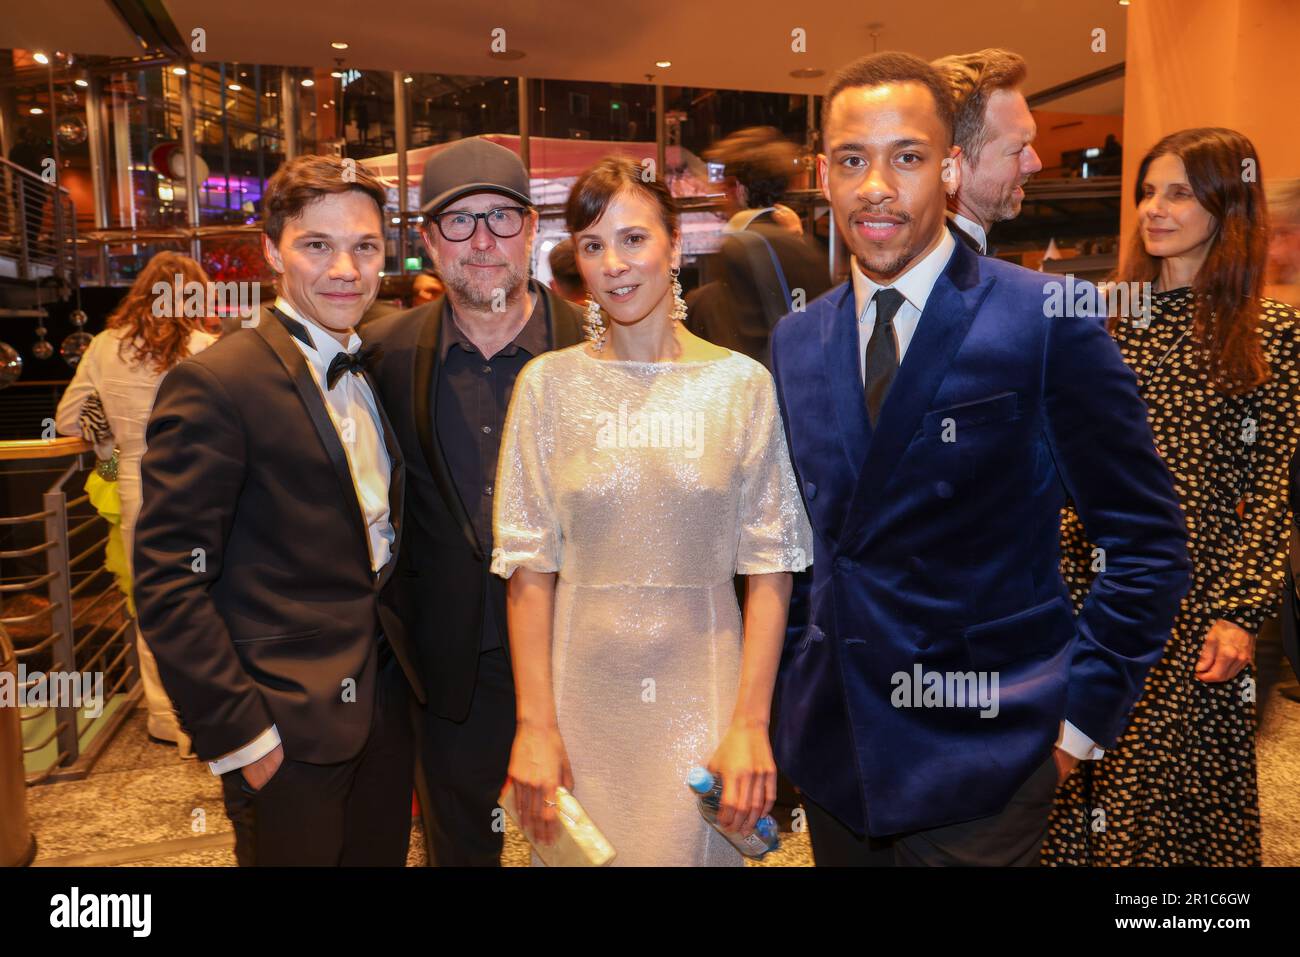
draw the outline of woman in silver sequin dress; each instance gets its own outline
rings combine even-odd
[[[811,533],[795,483],[771,376],[758,362],[700,340],[685,330],[675,273],[681,245],[675,204],[662,183],[642,183],[640,166],[614,158],[597,164],[575,183],[567,211],[578,263],[595,305],[588,311],[590,343],[542,355],[523,369],[514,391],[503,440],[495,503],[493,571],[509,581],[508,618],[516,685],[518,726],[508,772],[525,830],[546,842],[558,829],[551,801],[558,784],[570,789],[610,840],[622,865],[737,865],[741,855],[703,821],[684,782],[692,765],[706,765],[723,777],[723,826],[747,834],[775,799],[775,768],[767,732],[770,703],[783,637],[793,572],[810,564]],[[733,585],[734,574],[749,575],[743,625]]]

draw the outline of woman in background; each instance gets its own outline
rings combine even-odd
[[[93,338],[60,402],[56,414],[56,430],[67,435],[82,435],[80,420],[86,404],[98,396],[118,452],[118,483],[121,500],[121,533],[129,568],[131,563],[133,530],[141,505],[140,461],[145,448],[145,430],[162,377],[181,360],[209,346],[216,338],[200,329],[204,317],[185,316],[186,290],[188,283],[200,283],[207,296],[208,276],[196,261],[170,251],[154,256],[139,275],[122,301],[108,318],[105,330]],[[171,702],[163,688],[153,655],[137,629],[137,650],[148,713],[148,735],[159,741],[176,743],[182,757],[193,757],[188,736],[181,730]],[[162,297],[155,290],[156,286],[168,290]],[[113,450],[102,449],[101,459]]]
[[[1119,277],[1125,283],[1154,283],[1151,311],[1111,319],[1111,328],[1147,402],[1155,443],[1172,474],[1186,517],[1194,578],[1162,658],[1150,671],[1128,729],[1115,748],[1096,761],[1083,761],[1061,788],[1044,852],[1044,863],[1087,865],[1260,865],[1261,849],[1256,778],[1254,643],[1261,625],[1276,614],[1281,600],[1290,528],[1287,518],[1288,471],[1296,447],[1300,313],[1261,296],[1267,257],[1267,223],[1257,153],[1248,139],[1233,130],[1200,127],[1167,135],[1141,160],[1136,183],[1138,230]],[[1063,527],[1063,571],[1078,605],[1103,551],[1085,542],[1078,517],[1068,510]]]

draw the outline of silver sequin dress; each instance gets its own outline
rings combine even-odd
[[[812,560],[811,532],[795,482],[771,376],[760,364],[736,352],[715,360],[655,363],[598,359],[581,345],[541,355],[526,366],[516,382],[503,436],[495,499],[493,572],[507,578],[519,567],[557,573],[552,651],[557,720],[574,773],[574,793],[617,851],[617,865],[741,865],[740,854],[704,822],[684,781],[691,766],[707,763],[732,717],[741,666],[742,624],[732,576],[803,570]]]

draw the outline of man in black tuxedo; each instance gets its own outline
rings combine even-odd
[[[788,191],[799,154],[795,146],[771,126],[740,130],[711,147],[706,158],[723,164],[727,220],[720,249],[706,264],[709,281],[687,295],[688,325],[701,337],[768,365],[771,330],[786,312],[801,310],[832,286],[826,251],[804,234],[798,215],[780,202]]]
[[[278,276],[278,298],[257,323],[178,365],[164,378],[148,427],[142,470],[143,504],[135,539],[135,592],[140,624],[195,750],[221,778],[239,864],[403,865],[408,845],[413,758],[407,680],[419,698],[424,692],[389,592],[401,541],[404,467],[401,452],[364,368],[369,358],[353,328],[375,297],[383,261],[383,186],[365,172],[331,158],[305,155],[285,164],[270,181],[264,199],[264,252]]]
[[[445,148],[429,159],[422,178],[423,239],[447,291],[428,304],[366,324],[363,336],[383,349],[375,375],[409,468],[408,525],[397,583],[403,617],[417,652],[429,707],[417,717],[418,761],[417,783],[431,863],[438,866],[499,866],[504,837],[497,801],[504,784],[515,730],[514,690],[506,624],[504,580],[490,574],[493,493],[501,431],[515,378],[529,360],[542,352],[581,341],[580,310],[528,276],[538,217],[530,198],[527,173],[514,153],[485,139],[471,138]]]
[[[1015,219],[1020,213],[1025,194],[1023,185],[1044,166],[1032,144],[1038,130],[1022,90],[1028,71],[1021,55],[993,47],[970,54],[947,56],[932,63],[951,92],[954,108],[954,144],[961,149],[956,158],[958,188],[949,201],[948,217],[957,238],[981,255],[989,255],[988,233],[995,223]]]

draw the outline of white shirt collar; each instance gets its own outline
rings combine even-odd
[[[950,216],[954,223],[968,235],[975,239],[979,247],[981,254],[988,254],[987,233],[984,227],[980,224],[958,212],[951,212]]]
[[[913,264],[889,286],[897,290],[919,313],[923,312],[933,286],[946,267],[957,242],[948,229],[944,226],[939,244],[919,261]],[[878,289],[885,288],[862,273],[854,256],[851,260],[851,274],[857,317],[860,321]]]
[[[345,346],[326,330],[296,311],[288,301],[282,297],[276,296],[275,307],[285,315],[301,323],[305,328],[312,343],[314,357],[304,350],[304,353],[322,375],[335,356],[343,352],[354,353],[360,349],[362,341],[354,329]],[[295,336],[295,342],[302,344]]]

